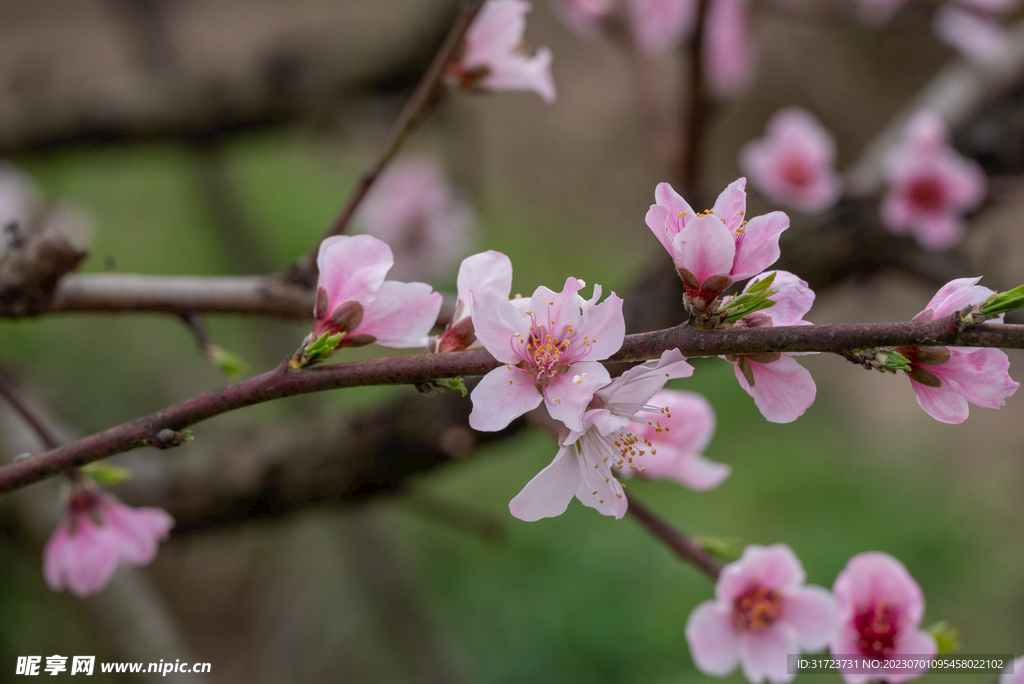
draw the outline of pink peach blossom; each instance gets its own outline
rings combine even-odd
[[[833,586],[840,626],[830,645],[831,654],[840,658],[851,655],[867,656],[885,661],[911,655],[927,658],[937,653],[935,638],[918,628],[924,613],[925,603],[921,588],[899,561],[888,554],[879,552],[866,552],[854,556],[837,578]],[[923,671],[886,669],[884,665],[879,671],[868,673],[841,672],[846,684],[861,684],[882,679],[889,684],[898,684],[918,677]]]
[[[689,297],[711,302],[734,281],[752,276],[764,270],[778,259],[780,252],[778,244],[780,234],[789,227],[789,219],[783,212],[774,212],[745,221],[745,178],[741,178],[729,185],[719,196],[712,210],[698,214],[665,182],[656,187],[656,204],[652,205],[646,216],[646,223],[671,256]]]
[[[515,517],[529,521],[556,516],[564,512],[574,495],[585,505],[603,514],[621,518],[627,509],[627,502],[620,484],[613,474],[615,470],[640,472],[648,452],[654,452],[654,442],[629,430],[630,422],[641,425],[656,424],[656,420],[641,415],[641,411],[658,412],[660,408],[646,405],[670,378],[690,377],[694,370],[678,349],[665,351],[660,358],[633,367],[594,393],[593,379],[584,374],[573,379],[582,386],[589,387],[592,397],[580,421],[580,428],[563,431],[562,444],[553,461],[532,479],[510,503],[510,511]]]
[[[1000,677],[999,684],[1024,684],[1024,656],[1013,661],[1011,665],[1007,667],[1005,672]]]
[[[457,282],[457,298],[455,312],[443,333],[435,340],[434,351],[449,352],[482,346],[476,338],[472,316],[472,292],[491,292],[507,300],[511,291],[512,279],[512,265],[510,260],[505,254],[491,250],[467,257],[460,266]],[[523,308],[528,308],[528,303],[522,302]]]
[[[810,407],[816,397],[816,386],[809,372],[793,359],[791,353],[766,352],[766,353],[725,357],[734,364],[734,372],[741,386],[752,397],[762,414],[769,422],[786,423],[794,421]],[[810,325],[803,317],[813,305],[814,295],[805,282],[789,272],[776,271],[772,289],[779,291],[770,298],[775,302],[773,306],[746,316],[735,323],[735,328]],[[765,273],[749,282],[743,291],[748,289],[756,282],[771,274]],[[730,297],[723,300],[723,307],[727,305]]]
[[[754,43],[751,28],[747,0],[712,0],[708,8],[703,46],[703,54],[706,78],[711,92],[721,98],[733,98],[743,93],[752,84],[754,73]]]
[[[978,163],[960,156],[949,144],[948,128],[938,112],[923,109],[909,123],[902,141],[889,150],[884,161],[884,174],[891,187],[882,204],[882,222],[897,235],[911,234],[922,247],[932,250],[946,250],[960,241],[963,229],[962,215],[980,206],[986,192],[986,179]]]
[[[598,362],[609,357],[621,347],[625,333],[621,299],[613,293],[602,303],[597,304],[602,289],[595,285],[592,300],[584,300],[578,293],[586,284],[570,276],[561,293],[556,293],[543,286],[538,288],[530,300],[530,309],[521,309],[497,293],[488,291],[472,292],[470,296],[476,337],[495,358],[505,364],[487,374],[472,392],[473,409],[469,423],[476,430],[493,431],[502,429],[514,419],[544,402],[550,415],[573,430],[582,429],[582,416],[596,389],[608,383],[610,378],[606,369]]]
[[[655,413],[642,410],[636,414],[642,420],[631,429],[637,436],[651,443],[652,447],[641,461],[642,470],[632,473],[647,479],[665,479],[674,481],[692,490],[703,491],[715,488],[729,476],[731,469],[728,465],[711,461],[702,454],[714,434],[716,421],[714,411],[706,398],[694,392],[662,389],[647,402],[654,407],[662,407],[666,410]]]
[[[755,186],[771,200],[808,213],[821,212],[835,204],[841,194],[841,180],[834,170],[836,147],[835,139],[809,111],[798,107],[789,107],[774,114],[767,124],[765,137],[748,143],[740,151],[739,164]]]
[[[79,597],[90,595],[104,588],[118,566],[145,566],[154,560],[159,542],[166,539],[174,521],[165,511],[157,508],[133,508],[125,505],[111,495],[85,488],[77,492],[69,501],[63,519],[46,545],[43,556],[44,576],[49,587],[55,592],[66,588]]]
[[[374,342],[383,346],[402,348],[424,346],[439,313],[442,297],[425,283],[386,281],[385,276],[394,264],[390,246],[376,238],[366,235],[348,236],[342,235],[328,238],[321,244],[317,261],[319,272],[317,301],[314,316],[313,340],[325,333],[345,333],[341,346],[355,346]]]
[[[720,677],[729,674],[739,665],[747,679],[755,684],[766,679],[774,684],[791,682],[796,675],[787,673],[787,655],[821,649],[833,639],[837,624],[835,602],[829,592],[818,586],[804,586],[806,576],[802,565],[788,545],[778,544],[768,547],[749,545],[741,558],[723,569],[715,588],[715,600],[702,603],[691,613],[686,625],[685,634],[695,664],[702,673]]]
[[[539,48],[533,57],[525,55],[522,46],[526,25],[526,15],[531,9],[531,3],[521,0],[487,0],[465,35],[465,48],[460,60],[449,67],[449,72],[456,77],[463,86],[495,91],[504,90],[534,90],[548,103],[554,102],[556,94],[550,68],[553,54],[546,48]]]
[[[969,411],[968,402],[986,408],[998,408],[1004,405],[1005,398],[1013,394],[1020,385],[1008,376],[1009,360],[1005,352],[994,348],[932,347],[898,347],[897,350],[909,360],[913,368],[908,374],[919,404],[927,413],[940,422],[958,424],[967,419]],[[915,321],[943,318],[966,307],[983,301],[993,294],[993,290],[977,285],[979,278],[954,279],[938,291],[922,312],[915,317]]]
[[[456,197],[439,164],[430,157],[416,156],[401,159],[393,163],[373,187],[360,209],[358,223],[361,230],[389,244],[392,248],[395,262],[390,274],[394,278],[404,280],[431,280],[448,277],[459,258],[466,253],[474,221],[473,211]]]

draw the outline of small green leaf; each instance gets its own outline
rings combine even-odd
[[[452,391],[460,392],[462,397],[466,397],[468,392],[463,377],[456,377],[454,378],[443,378],[435,381],[438,386],[444,387]]]
[[[294,371],[327,359],[332,355],[339,345],[345,333],[330,334],[325,332],[315,340],[307,345],[290,360],[289,367]]]
[[[710,553],[724,560],[730,561],[738,559],[742,553],[744,546],[743,540],[737,537],[701,537],[695,539],[696,543]]]
[[[770,275],[762,279],[755,281],[747,287],[745,293],[750,294],[765,291],[767,291],[773,283],[776,276],[776,272],[772,272]]]
[[[875,358],[883,369],[894,371],[910,371],[912,367],[908,359],[897,351],[879,351],[875,353]]]
[[[219,346],[214,345],[211,350],[211,361],[221,369],[225,373],[232,376],[242,374],[247,366],[240,356],[234,353],[224,349]]]
[[[1006,292],[993,294],[982,304],[980,312],[984,317],[989,318],[1010,312],[1024,307],[1024,284]]]
[[[958,629],[947,621],[944,620],[924,628],[936,641],[938,648],[938,654],[950,653],[959,650],[960,646]]]
[[[95,462],[86,465],[81,468],[82,471],[102,486],[110,486],[119,484],[132,478],[131,470],[109,464],[104,462]]]

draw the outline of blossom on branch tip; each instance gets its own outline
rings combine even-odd
[[[46,545],[43,556],[44,576],[48,586],[54,591],[68,590],[80,597],[96,593],[105,587],[118,566],[145,566],[154,560],[159,542],[164,541],[175,523],[169,514],[159,508],[133,508],[125,505],[111,495],[100,492],[89,486],[83,486],[70,498],[62,520]]]
[[[695,664],[702,673],[720,677],[729,674],[739,665],[747,679],[755,684],[765,680],[777,684],[793,681],[795,674],[787,673],[787,655],[821,649],[833,639],[837,625],[836,602],[826,589],[805,585],[806,574],[799,560],[786,544],[767,546],[749,545],[739,560],[723,568],[715,588],[715,600],[705,602],[696,607],[687,620],[685,635]]]
[[[622,486],[615,476],[615,470],[641,473],[644,461],[656,452],[655,438],[648,438],[630,429],[630,424],[654,428],[657,433],[666,432],[654,414],[668,414],[664,407],[647,404],[669,379],[689,377],[694,370],[677,349],[664,351],[660,358],[633,367],[595,392],[589,378],[579,377],[591,389],[592,395],[577,429],[566,429],[560,439],[561,446],[552,463],[535,476],[509,504],[510,512],[519,519],[531,521],[563,514],[574,495],[585,505],[620,519],[628,507]]]
[[[505,254],[491,250],[465,258],[460,267],[457,280],[457,296],[456,307],[452,317],[442,334],[434,338],[430,349],[439,352],[453,352],[481,346],[476,338],[472,316],[472,292],[490,292],[504,299],[508,299],[511,289],[513,275],[511,261]],[[528,308],[525,300],[520,300],[519,305]]]
[[[890,188],[882,204],[881,212],[883,223],[897,235],[911,234],[924,249],[937,250],[949,249],[961,240],[963,229],[963,215],[979,206],[986,195],[986,178],[980,166],[975,162],[962,156],[949,145],[949,133],[947,125],[938,113],[932,110],[923,110],[912,118],[907,127],[903,139],[889,150],[885,157],[883,171]]]
[[[659,479],[672,480],[694,491],[705,491],[715,488],[731,474],[730,466],[709,460],[702,453],[710,442],[715,430],[716,419],[713,409],[706,398],[694,392],[663,389],[649,400],[650,405],[666,409],[658,413],[641,410],[636,413],[637,417],[648,420],[635,423],[631,430],[642,440],[649,440],[653,446],[641,462],[642,469],[631,473],[647,479]]]
[[[969,416],[969,403],[986,408],[998,408],[1004,405],[1005,398],[1013,394],[1019,386],[1008,374],[1009,360],[1004,351],[995,348],[965,347],[897,347],[896,351],[906,357],[913,369],[907,372],[919,404],[927,413],[940,422],[958,424]],[[978,284],[979,278],[955,279],[941,288],[914,321],[931,320],[947,317],[967,307],[984,301],[995,292]],[[1002,322],[1002,314],[990,320]]]
[[[561,293],[556,293],[543,286],[538,288],[530,299],[529,309],[521,308],[494,292],[472,292],[470,296],[476,337],[491,355],[504,364],[486,375],[472,392],[473,408],[469,423],[476,430],[493,431],[503,429],[513,420],[544,402],[550,415],[572,430],[582,429],[582,416],[596,389],[607,384],[611,378],[599,361],[609,357],[621,347],[625,334],[622,300],[613,293],[597,305],[602,289],[595,284],[593,298],[585,301],[578,293],[586,284],[570,276]]]
[[[448,73],[463,89],[506,90],[528,90],[536,92],[549,104],[554,102],[556,95],[551,70],[552,53],[546,48],[539,48],[533,56],[526,55],[523,45],[523,37],[526,27],[526,16],[532,5],[524,0],[487,0],[466,33],[463,52],[458,60],[449,65]]]
[[[758,274],[776,261],[780,254],[779,237],[789,226],[789,218],[783,212],[775,212],[745,220],[745,178],[741,178],[729,185],[719,196],[713,209],[698,214],[665,182],[656,187],[656,204],[652,205],[646,216],[646,223],[671,256],[693,307],[699,309],[709,306],[732,282]]]
[[[408,283],[384,280],[393,263],[392,251],[386,243],[368,235],[342,236],[326,238],[321,244],[317,260],[319,272],[313,331],[305,340],[290,362],[290,368],[297,369],[326,358],[339,346],[360,346],[373,343],[396,348],[424,347],[439,312],[443,298],[425,283]]]
[[[748,143],[740,151],[739,164],[755,186],[769,199],[804,212],[812,213],[821,212],[835,204],[841,194],[841,179],[833,170],[836,152],[835,139],[809,111],[798,107],[789,107],[775,113],[767,124],[765,137]]]
[[[906,667],[886,672],[885,661],[910,655],[925,659],[937,653],[936,640],[925,631],[918,629],[924,613],[925,603],[921,589],[902,563],[888,554],[880,552],[866,552],[854,556],[836,579],[832,590],[838,607],[839,627],[830,645],[831,653],[838,656],[855,654],[883,661],[882,668],[873,672],[841,672],[846,684],[863,684],[870,681],[884,680],[889,684],[898,684],[919,677],[927,668],[917,671]]]
[[[456,197],[440,165],[428,156],[415,156],[401,159],[393,163],[374,185],[361,207],[358,216],[358,224],[362,231],[391,245],[395,261],[391,276],[402,279],[430,280],[449,277],[454,264],[466,253],[474,221],[473,211]]]

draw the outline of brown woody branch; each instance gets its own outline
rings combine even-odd
[[[464,352],[414,355],[352,362],[294,372],[287,371],[287,361],[267,373],[192,397],[151,414],[0,468],[0,493],[17,489],[76,467],[143,446],[165,448],[182,442],[171,438],[184,428],[222,413],[285,397],[355,386],[422,383],[441,378],[482,375],[500,365],[485,349]],[[621,350],[608,362],[627,362],[658,358],[664,350],[678,348],[686,356],[740,355],[761,352],[840,352],[872,347],[893,346],[967,346],[1024,348],[1024,325],[987,324],[959,332],[950,318],[922,322],[713,330],[698,330],[685,326],[627,337]]]

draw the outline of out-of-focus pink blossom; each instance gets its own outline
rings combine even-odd
[[[961,239],[963,228],[962,215],[978,207],[986,194],[986,179],[980,167],[973,161],[963,157],[949,146],[948,128],[938,113],[931,110],[922,110],[908,124],[903,140],[890,149],[884,161],[884,174],[891,187],[882,204],[882,220],[890,230],[899,235],[911,234],[922,247],[933,250],[949,249]]]
[[[476,337],[495,358],[505,364],[487,374],[472,392],[473,409],[469,423],[476,430],[493,431],[502,429],[514,419],[544,402],[550,415],[572,430],[581,430],[583,412],[592,399],[594,390],[607,384],[611,378],[600,361],[614,354],[622,345],[625,333],[621,299],[613,293],[598,305],[602,289],[595,285],[593,298],[585,301],[578,293],[586,284],[570,276],[561,293],[556,293],[542,286],[531,297],[529,309],[523,310],[495,292],[471,292],[471,304]]]
[[[637,436],[650,442],[652,447],[641,461],[642,470],[631,473],[649,479],[665,479],[674,481],[695,491],[706,491],[716,487],[729,476],[731,469],[728,465],[709,460],[702,453],[710,442],[715,430],[715,414],[708,400],[698,393],[664,389],[652,397],[647,403],[666,410],[656,413],[641,410],[635,415],[648,421],[635,424],[632,429]]]
[[[449,277],[454,266],[467,250],[474,221],[473,212],[455,196],[440,166],[432,158],[421,156],[401,159],[390,166],[374,186],[360,209],[358,220],[361,230],[391,245],[395,261],[390,276],[403,280],[432,280]]]
[[[747,0],[712,0],[708,8],[703,46],[703,57],[707,82],[712,93],[723,98],[733,98],[743,93],[752,83],[754,74],[755,54]]]
[[[875,26],[879,26],[888,22],[897,11],[905,4],[906,0],[859,0],[859,8],[862,21],[867,24]]]
[[[691,654],[698,669],[703,673],[720,677],[729,674],[739,665],[747,679],[755,684],[765,680],[777,684],[793,681],[795,674],[787,673],[787,655],[821,649],[833,639],[837,627],[836,605],[828,591],[818,586],[805,586],[806,575],[799,560],[787,545],[778,544],[768,547],[749,545],[741,558],[723,569],[716,585],[715,600],[702,603],[690,614],[685,631]]]
[[[634,367],[593,394],[580,423],[582,427],[563,433],[562,445],[551,464],[538,473],[510,503],[510,511],[515,517],[529,521],[556,516],[564,512],[574,495],[585,505],[606,515],[622,518],[627,508],[627,500],[614,474],[615,470],[640,472],[645,462],[655,450],[654,441],[631,431],[630,424],[657,425],[656,419],[648,419],[639,412],[665,412],[658,407],[646,405],[670,378],[690,377],[694,370],[677,350],[664,351],[661,358]],[[579,385],[592,387],[590,378],[578,376]]]
[[[328,238],[321,244],[317,261],[319,275],[313,339],[325,333],[345,333],[340,346],[355,346],[372,343],[395,348],[423,347],[439,313],[442,297],[425,283],[386,281],[385,276],[392,267],[393,259],[390,247],[379,239],[366,235],[349,236],[343,235]]]
[[[157,508],[132,508],[123,504],[113,496],[88,489],[82,489],[71,498],[62,520],[46,545],[43,556],[44,576],[49,587],[55,592],[66,588],[77,596],[83,597],[97,592],[104,588],[118,566],[145,566],[154,560],[159,542],[166,539],[175,521],[164,511]]]
[[[526,27],[526,15],[531,9],[531,3],[524,0],[487,0],[466,34],[464,51],[459,61],[449,66],[449,72],[464,88],[480,88],[493,91],[506,90],[525,90],[537,92],[548,104],[554,102],[556,94],[551,72],[552,53],[546,48],[539,48],[533,56],[527,55],[523,48],[523,37]]]
[[[683,281],[687,296],[709,303],[734,281],[752,276],[764,270],[778,259],[780,252],[778,244],[781,233],[789,227],[789,219],[783,212],[774,212],[745,221],[745,178],[740,178],[729,185],[719,196],[713,209],[697,215],[689,205],[667,182],[656,187],[656,204],[652,205],[646,216],[646,223],[670,255]]]
[[[969,415],[968,402],[986,408],[998,408],[1004,405],[1005,398],[1013,394],[1020,385],[1008,376],[1009,359],[1002,350],[990,348],[937,347],[896,347],[909,360],[913,368],[908,374],[918,402],[927,413],[940,422],[956,424],[963,422]],[[955,279],[941,288],[914,321],[929,320],[946,317],[966,307],[983,301],[993,294],[993,290],[977,285],[981,277]],[[1003,320],[1001,315],[993,320]]]
[[[491,250],[467,257],[461,264],[457,280],[457,299],[455,311],[444,332],[437,339],[434,351],[447,352],[461,351],[469,348],[482,346],[476,339],[472,313],[472,292],[489,292],[508,300],[511,288],[513,274],[511,261],[505,254]]]
[[[837,200],[841,192],[841,180],[834,170],[836,147],[835,139],[810,112],[797,106],[777,111],[768,122],[765,137],[748,143],[740,150],[739,163],[741,168],[750,178],[755,187],[771,200],[804,212],[815,213],[830,208]]]
[[[554,4],[558,13],[568,26],[581,35],[589,37],[597,35],[600,31],[602,23],[612,14],[616,6],[616,0],[555,0]]]
[[[831,654],[840,658],[845,655],[867,656],[884,662],[904,656],[927,658],[936,654],[937,646],[933,637],[918,628],[923,617],[925,606],[922,590],[900,561],[887,554],[879,552],[866,552],[854,556],[836,579],[832,590],[838,607],[839,628],[830,646]],[[841,672],[846,684],[863,684],[870,681],[881,681],[897,684],[919,677],[924,671],[905,668],[887,670],[884,664],[878,671],[867,673]]]
[[[1005,51],[1008,45],[1008,38],[995,16],[970,10],[947,3],[936,12],[934,20],[934,32],[941,40],[957,50],[970,60],[983,63],[992,60]]]
[[[794,359],[792,353],[766,352],[755,354],[725,357],[734,364],[735,375],[741,386],[753,399],[764,417],[770,422],[785,423],[794,421],[810,407],[816,397],[816,386],[809,372]],[[812,325],[802,317],[811,309],[815,296],[806,283],[790,272],[776,271],[771,288],[777,290],[777,294],[770,296],[775,305],[744,317],[735,323],[736,328]],[[766,273],[748,282],[744,293],[756,282],[771,274]],[[731,298],[726,298],[721,305],[727,306]]]
[[[675,47],[686,37],[692,33],[696,16],[697,4],[696,0],[628,0],[627,4],[634,33],[637,43],[647,54],[654,56],[659,55]]]
[[[1022,657],[1013,661],[1013,662],[1000,677],[999,684],[1024,684],[1024,657]]]

